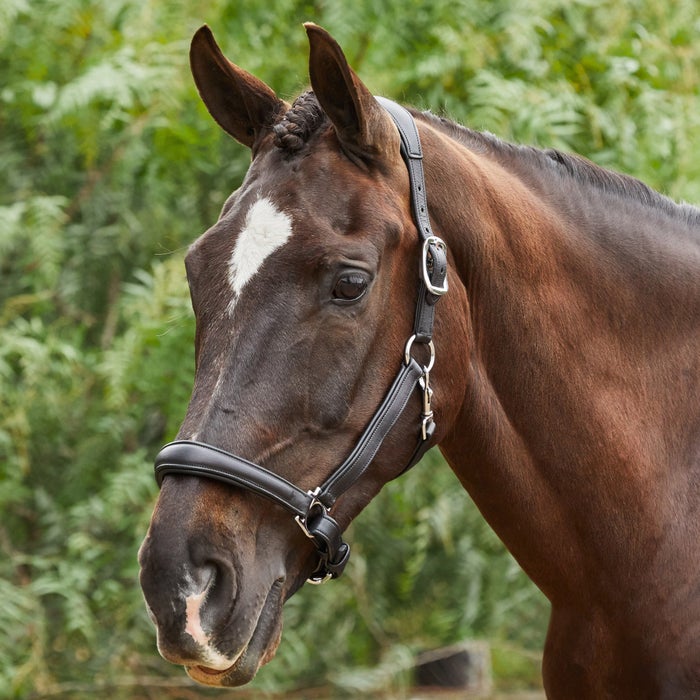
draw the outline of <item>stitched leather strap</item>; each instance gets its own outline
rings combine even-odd
[[[349,456],[324,483],[318,497],[329,509],[336,502],[337,498],[349,489],[362,475],[370,465],[383,441],[403,411],[418,382],[423,375],[422,367],[411,357],[409,364],[404,364],[382,403],[360,438],[354,450]]]
[[[417,342],[428,343],[432,338],[434,319],[434,307],[440,296],[447,291],[447,254],[445,245],[432,231],[428,210],[422,148],[415,120],[405,108],[392,101],[382,97],[377,97],[378,102],[388,111],[398,129],[401,139],[401,152],[409,173],[413,215],[423,247],[421,262],[421,280],[414,324],[414,331]]]
[[[185,440],[178,440],[165,445],[155,458],[155,477],[159,486],[168,474],[182,474],[194,476],[204,476],[250,490],[284,507],[295,515],[305,516],[308,512],[314,497],[283,478],[258,465],[208,444]]]

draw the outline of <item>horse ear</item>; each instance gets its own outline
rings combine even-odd
[[[228,133],[241,143],[252,148],[262,131],[269,129],[288,108],[287,104],[276,96],[273,90],[262,81],[228,61],[217,44],[209,27],[204,25],[195,34],[192,40],[190,51],[190,60],[191,70],[199,93],[208,110],[216,122]]]
[[[386,112],[350,67],[340,46],[330,34],[314,23],[304,23],[310,45],[309,72],[312,88],[320,104],[330,119],[343,148],[352,157],[358,157],[362,160],[384,155],[390,144],[397,145],[396,130]]]

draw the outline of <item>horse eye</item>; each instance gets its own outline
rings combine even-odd
[[[354,302],[363,297],[368,288],[369,281],[365,274],[358,272],[352,272],[344,274],[338,278],[333,289],[332,295],[333,301],[340,303]]]

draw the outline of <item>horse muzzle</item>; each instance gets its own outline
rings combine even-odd
[[[204,660],[196,664],[185,664],[186,671],[193,680],[205,685],[224,687],[231,687],[243,685],[251,681],[260,667],[272,659],[280,642],[282,626],[283,580],[278,580],[272,586],[258,615],[252,634],[246,644],[230,659],[218,653],[214,658],[223,666],[227,660],[233,660],[227,668],[211,668],[206,660],[211,658],[211,650],[202,646]]]
[[[205,532],[186,538],[176,538],[170,518],[156,518],[139,552],[140,581],[149,614],[156,627],[159,653],[169,662],[184,666],[191,677],[201,683],[214,686],[235,686],[251,681],[260,666],[273,657],[280,640],[282,625],[282,608],[289,586],[283,557],[273,557],[264,563],[259,561],[253,542],[240,547],[233,553],[208,541]],[[164,494],[167,499],[176,489]],[[247,538],[241,537],[241,542],[248,542]]]

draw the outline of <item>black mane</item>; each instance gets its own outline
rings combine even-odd
[[[656,191],[638,179],[606,169],[581,156],[562,152],[555,149],[540,149],[535,147],[511,144],[487,132],[478,132],[427,112],[413,113],[472,150],[494,157],[507,167],[515,160],[523,161],[527,165],[552,174],[560,178],[569,178],[577,183],[590,186],[608,193],[633,200],[693,225],[700,225],[700,210],[690,205],[677,203]]]
[[[423,119],[449,136],[476,152],[494,157],[506,166],[520,160],[531,168],[552,173],[555,177],[572,179],[576,183],[589,186],[649,206],[692,225],[700,225],[700,210],[690,205],[679,204],[659,193],[638,179],[603,168],[583,157],[553,149],[540,149],[535,147],[511,144],[487,132],[475,131],[429,112],[411,110],[415,117]],[[312,91],[307,91],[298,96],[289,110],[273,128],[276,146],[292,155],[299,152],[329,120]]]
[[[319,130],[322,125],[328,122],[328,118],[319,104],[317,99],[312,91],[307,91],[296,98],[292,106],[280,121],[273,128],[275,143],[278,147],[290,154],[296,153],[307,144],[311,136]]]

